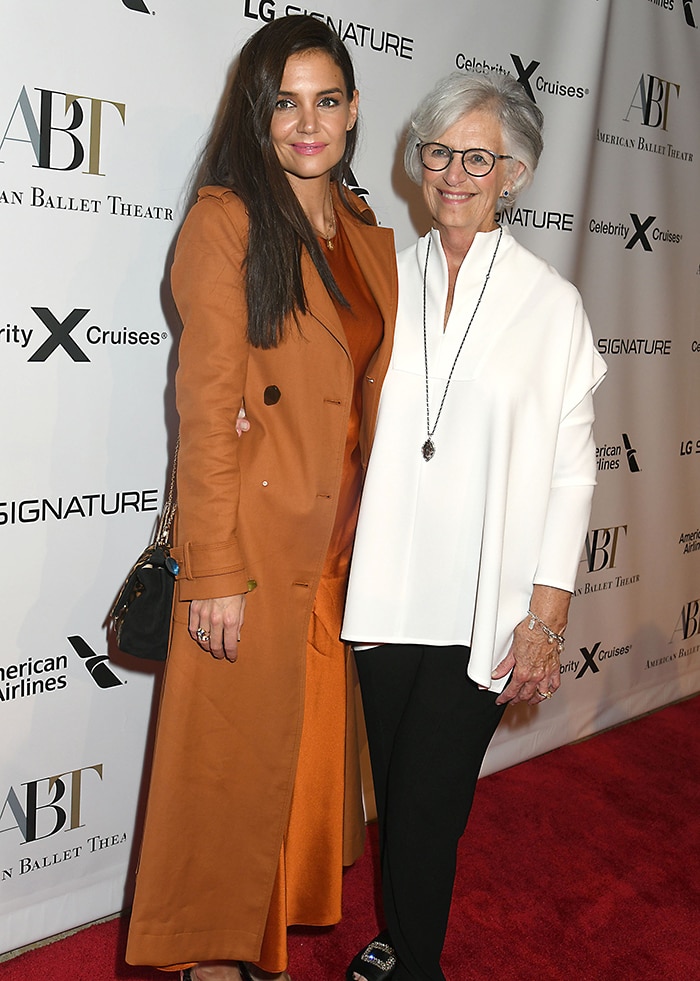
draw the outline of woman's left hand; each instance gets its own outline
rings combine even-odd
[[[246,415],[244,403],[242,404],[239,410],[236,423],[236,432],[238,437],[240,438],[242,434],[250,430],[250,423]]]
[[[192,600],[190,604],[189,619],[189,632],[191,637],[204,650],[210,653],[215,659],[235,662],[238,657],[238,646],[244,621],[246,598],[246,594],[235,594],[226,597]]]
[[[537,621],[530,630],[531,617],[527,615],[515,629],[513,642],[507,655],[494,671],[492,677],[499,680],[512,672],[512,676],[507,686],[496,700],[496,704],[526,702],[534,706],[552,697],[560,686],[560,658],[557,642],[551,642]],[[571,593],[552,587],[534,586],[530,607],[557,635],[562,633],[566,625]]]

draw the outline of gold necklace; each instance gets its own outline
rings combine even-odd
[[[334,244],[333,239],[336,234],[336,224],[335,213],[331,197],[330,201],[331,207],[331,219],[330,223],[331,227],[329,236],[324,236],[327,247],[330,251],[334,251]]]
[[[314,226],[317,236],[323,239],[329,251],[333,251],[334,247],[333,238],[335,237],[337,228],[332,196],[329,188],[330,220],[330,230],[328,233],[324,232],[319,232]]]

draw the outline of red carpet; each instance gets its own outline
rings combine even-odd
[[[448,981],[697,981],[700,977],[700,697],[696,697],[573,746],[566,747],[480,780],[468,831],[461,846],[459,873],[444,960]],[[377,932],[375,875],[376,837],[372,828],[364,857],[346,874],[344,921],[333,930],[294,930],[290,943],[291,971],[294,981],[342,981],[348,959]],[[0,981],[167,981],[169,976],[149,969],[132,969],[122,963],[125,923],[116,919],[0,965]]]

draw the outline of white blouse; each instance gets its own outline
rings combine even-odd
[[[423,317],[423,275],[428,238],[432,237],[426,304],[431,428],[435,422],[451,368],[480,293],[499,238],[499,230],[477,234],[458,274],[450,318],[443,332],[448,284],[447,262],[436,230],[399,255],[399,306],[392,362],[383,388],[375,438],[363,494],[353,556],[342,636],[355,644],[406,643],[472,646],[469,674],[478,685],[500,692],[507,679],[491,680],[492,669],[507,655],[515,626],[525,617],[534,582],[572,591],[589,517],[596,475],[592,394],[607,370],[595,346],[578,291],[545,262],[519,245],[504,227],[491,275],[458,359],[433,438],[435,456],[426,462],[420,449],[427,437]]]

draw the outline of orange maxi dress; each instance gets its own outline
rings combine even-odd
[[[322,926],[336,923],[341,919],[345,769],[346,711],[346,646],[339,640],[350,558],[357,519],[362,479],[359,438],[362,409],[362,382],[369,363],[382,339],[383,320],[339,223],[332,250],[320,239],[335,279],[351,309],[336,303],[354,366],[355,388],[349,423],[336,519],[310,622],[307,643],[305,705],[300,750],[288,825],[282,848],[259,963],[260,968],[273,974],[287,968],[287,925],[298,924]]]

